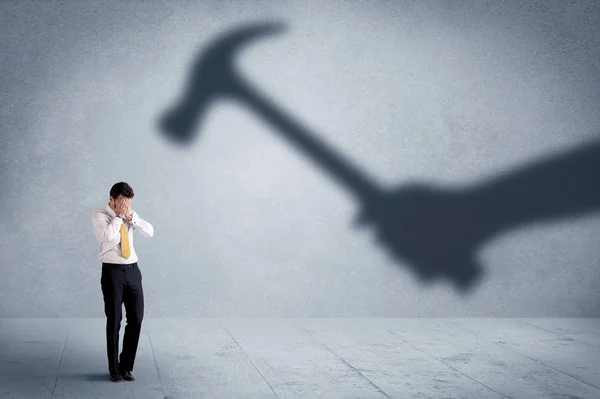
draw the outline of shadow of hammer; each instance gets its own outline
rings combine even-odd
[[[366,176],[348,160],[319,140],[305,128],[295,121],[254,89],[235,71],[233,59],[241,46],[256,38],[281,31],[283,26],[277,23],[252,25],[230,32],[217,40],[201,53],[194,66],[191,78],[184,95],[180,97],[179,102],[160,119],[160,129],[172,142],[189,145],[194,138],[199,119],[203,116],[205,108],[216,99],[228,97],[240,102],[262,117],[288,140],[307,155],[347,189],[364,201],[368,201],[381,195],[381,190],[372,183],[373,179]]]
[[[456,248],[446,245],[442,236],[454,233],[431,226],[423,227],[422,219],[435,220],[426,208],[424,218],[419,211],[420,204],[428,204],[428,208],[439,209],[440,219],[455,213],[444,204],[452,203],[446,195],[426,189],[402,189],[398,191],[383,190],[348,160],[319,140],[305,128],[261,95],[238,75],[233,66],[233,57],[241,46],[253,39],[282,30],[282,24],[259,24],[232,31],[218,39],[203,52],[195,63],[187,90],[176,105],[160,121],[160,129],[171,140],[180,144],[188,144],[193,140],[196,126],[206,107],[218,98],[228,97],[241,102],[263,118],[289,141],[302,151],[344,188],[352,193],[362,205],[362,213],[355,219],[358,225],[373,223],[379,232],[379,242],[400,259],[408,260],[410,266],[421,280],[426,281],[445,276],[449,277],[461,290],[472,286],[481,272],[474,262],[470,261],[471,243],[466,241]],[[441,236],[435,241],[442,244],[439,251],[434,251],[426,244],[434,235]],[[457,262],[454,268],[447,267],[453,258]],[[454,226],[461,221],[450,221],[449,226]],[[422,234],[414,233],[422,230]]]

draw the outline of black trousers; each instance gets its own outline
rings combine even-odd
[[[108,366],[110,374],[125,370],[132,371],[134,365],[141,329],[144,311],[144,300],[141,273],[136,262],[128,265],[102,263],[102,269],[101,284],[105,307],[105,313],[107,318],[106,331]],[[121,324],[123,303],[125,306],[127,322],[123,340],[123,348],[118,363],[117,358],[119,347],[119,335]]]

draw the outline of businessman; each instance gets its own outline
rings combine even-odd
[[[131,202],[134,196],[133,190],[126,182],[120,182],[113,185],[109,194],[109,203],[105,208],[95,211],[92,216],[93,229],[100,248],[99,259],[102,263],[101,285],[105,306],[107,351],[110,382],[117,382],[121,380],[134,381],[132,373],[140,335],[144,309],[144,298],[142,284],[142,275],[138,266],[138,258],[133,243],[133,232],[138,231],[143,237],[152,237],[154,233],[153,226],[131,209]],[[117,360],[123,303],[125,307],[127,322],[124,335],[122,352]]]

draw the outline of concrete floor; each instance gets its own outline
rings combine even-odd
[[[145,319],[134,374],[136,382],[108,382],[103,319],[0,319],[0,398],[78,398],[138,398],[142,399],[213,398],[511,398],[600,398],[600,319],[226,319]]]

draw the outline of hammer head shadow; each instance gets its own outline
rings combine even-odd
[[[202,52],[195,61],[187,87],[184,93],[173,107],[159,119],[159,127],[162,133],[169,139],[177,143],[188,144],[194,139],[198,126],[208,105],[220,97],[225,96],[235,97],[239,89],[241,83],[239,74],[235,71],[234,58],[239,52],[242,46],[255,39],[284,30],[284,24],[277,22],[268,22],[249,25],[231,32],[228,32],[216,40]]]

